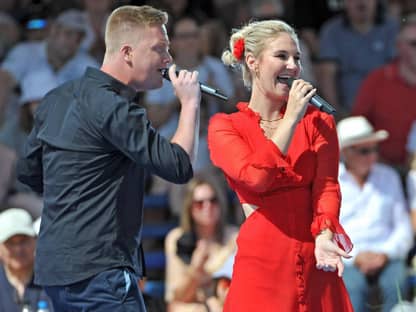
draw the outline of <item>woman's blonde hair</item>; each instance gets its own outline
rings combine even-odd
[[[160,25],[165,25],[168,21],[168,15],[166,12],[159,10],[147,5],[139,6],[129,5],[125,5],[114,10],[110,15],[107,20],[105,34],[106,56],[111,55],[118,51],[122,45],[128,42],[130,43],[138,36],[132,36],[132,33],[145,26]]]
[[[293,28],[285,22],[278,20],[265,20],[263,21],[254,21],[244,26],[240,29],[234,29],[231,37],[229,41],[229,49],[225,50],[222,55],[222,60],[225,65],[235,68],[241,68],[243,77],[244,84],[247,88],[251,88],[252,80],[250,71],[245,61],[245,57],[246,53],[251,52],[256,58],[260,56],[265,47],[266,44],[269,39],[276,38],[281,33],[286,33],[290,35],[299,47],[299,42],[298,37]],[[243,40],[244,44],[244,51],[241,58],[237,59],[233,53],[235,45],[238,40]]]
[[[199,174],[194,176],[191,180],[186,186],[184,195],[183,206],[180,219],[180,226],[184,232],[195,232],[195,224],[193,219],[191,210],[193,205],[194,193],[196,188],[202,185],[207,185],[213,189],[215,197],[217,198],[220,211],[220,217],[216,227],[216,238],[218,242],[222,242],[224,238],[224,234],[225,220],[228,206],[228,202],[226,194],[222,188],[222,184],[219,180],[218,182],[215,177],[208,174]]]

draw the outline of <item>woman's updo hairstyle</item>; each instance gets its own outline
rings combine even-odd
[[[260,55],[269,39],[275,38],[282,32],[288,33],[299,46],[298,38],[293,28],[285,22],[278,20],[265,20],[263,21],[255,21],[248,24],[239,29],[234,29],[229,42],[229,49],[225,50],[222,55],[222,60],[224,64],[233,68],[241,68],[243,77],[244,84],[247,88],[251,88],[252,80],[250,71],[245,61],[245,56],[247,52],[251,52],[256,58]]]

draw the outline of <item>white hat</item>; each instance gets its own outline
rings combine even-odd
[[[0,213],[0,243],[3,243],[13,236],[21,234],[33,237],[37,236],[32,225],[32,219],[29,213],[23,209],[17,208],[10,208]]]
[[[40,231],[41,217],[38,217],[33,223],[32,225],[35,232],[38,237]]]
[[[22,94],[19,100],[20,105],[23,105],[29,102],[34,101],[40,101],[49,91],[58,86],[57,79],[53,75],[53,74],[46,70],[28,72],[21,82],[21,90]]]
[[[342,148],[362,143],[371,142],[376,142],[384,140],[388,138],[389,134],[386,130],[382,130],[374,131],[374,129],[365,117],[361,116],[355,116],[346,118],[338,122],[337,127],[338,136],[340,148]]]

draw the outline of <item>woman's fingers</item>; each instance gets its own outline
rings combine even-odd
[[[341,277],[342,277],[342,276],[344,269],[344,263],[340,260],[337,266],[338,270],[338,276]]]

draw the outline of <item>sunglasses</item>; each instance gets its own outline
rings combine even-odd
[[[378,146],[373,146],[375,147],[351,147],[352,150],[357,154],[364,156],[371,154],[378,153]]]
[[[205,202],[208,202],[213,205],[218,203],[218,198],[214,196],[214,197],[209,198],[200,200],[193,200],[192,205],[193,203],[193,206],[199,209],[202,208]]]

